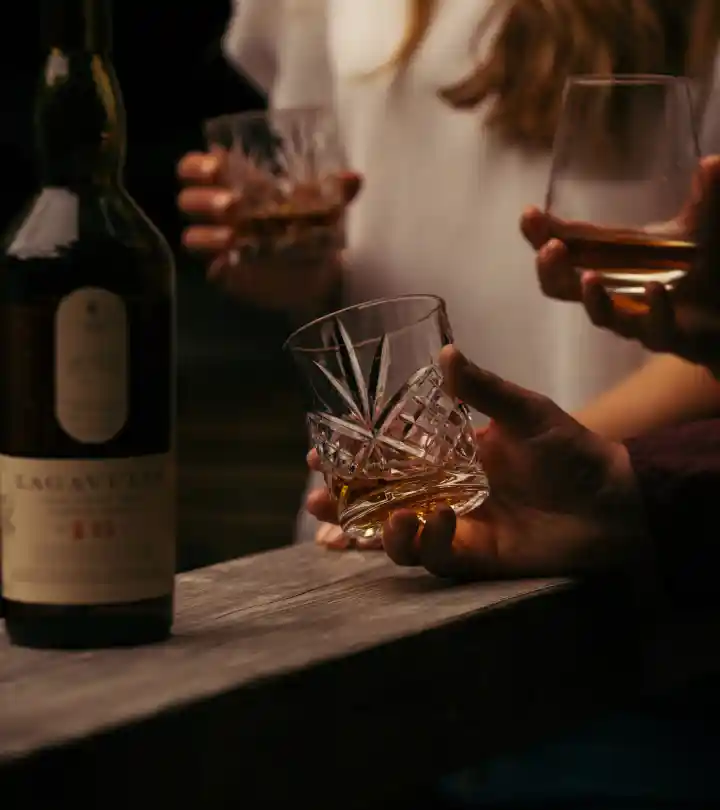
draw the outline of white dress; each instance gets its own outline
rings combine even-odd
[[[519,384],[548,395],[567,410],[575,410],[637,368],[647,356],[639,346],[592,327],[580,306],[552,301],[542,295],[535,278],[534,255],[519,231],[519,219],[526,205],[543,205],[549,176],[550,154],[530,154],[503,142],[483,125],[487,110],[456,111],[438,98],[437,90],[467,76],[479,56],[470,52],[470,38],[493,0],[443,0],[430,31],[401,81],[393,83],[393,70],[375,71],[392,57],[406,29],[406,0],[238,0],[224,42],[225,55],[235,66],[268,93],[273,107],[333,104],[337,110],[350,167],[363,175],[365,184],[349,215],[345,288],[348,303],[406,293],[435,293],[446,300],[456,343],[475,363]],[[492,44],[493,32],[488,30],[480,50]]]

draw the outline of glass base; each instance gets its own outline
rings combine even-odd
[[[675,269],[671,270],[644,271],[610,270],[602,271],[596,270],[592,271],[599,276],[606,290],[610,295],[618,308],[628,312],[641,314],[648,311],[646,300],[646,291],[647,285],[654,283],[662,284],[667,290],[672,290],[675,286],[686,274],[685,270]],[[578,270],[582,274],[586,270]]]
[[[490,493],[487,477],[481,469],[461,472],[440,470],[424,475],[384,482],[382,486],[368,491],[365,486],[349,484],[340,499],[340,523],[345,533],[358,541],[360,546],[372,546],[373,542],[381,538],[383,525],[393,513],[401,509],[414,511],[422,522],[440,506],[450,506],[459,517],[481,506]]]
[[[662,270],[645,270],[641,271],[629,270],[591,270],[579,269],[578,271],[581,275],[586,272],[594,272],[602,281],[603,285],[609,292],[621,294],[631,298],[640,298],[644,297],[647,285],[655,283],[661,284],[667,289],[673,289],[678,282],[687,274],[684,269]]]

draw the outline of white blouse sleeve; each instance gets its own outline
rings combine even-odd
[[[228,61],[269,97],[270,104],[275,107],[330,106],[334,101],[332,71],[329,60],[328,36],[327,0],[233,0],[233,14],[223,41],[223,50]]]
[[[715,60],[714,73],[711,82],[710,91],[703,114],[700,132],[700,146],[702,155],[720,154],[720,50]]]
[[[250,80],[265,94],[270,93],[276,80],[278,56],[278,48],[283,10],[282,0],[232,0],[232,15],[223,39],[223,51],[228,62]]]

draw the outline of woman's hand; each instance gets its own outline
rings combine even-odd
[[[340,277],[340,244],[328,244],[320,248],[294,250],[292,258],[263,255],[249,257],[246,253],[237,261],[237,251],[233,251],[239,225],[242,221],[241,198],[226,184],[226,153],[220,149],[207,153],[190,153],[179,162],[178,175],[185,187],[180,194],[178,203],[181,210],[195,222],[184,231],[183,242],[186,248],[205,257],[208,265],[208,278],[230,293],[261,307],[292,312],[306,310],[316,305],[326,297]],[[361,184],[360,176],[349,174],[342,176],[345,204],[349,204],[359,191]]]
[[[529,210],[522,218],[521,227],[526,238],[537,251],[537,271],[542,291],[551,298],[582,302],[592,322],[625,338],[639,341],[650,350],[663,353],[671,353],[689,361],[708,367],[716,377],[720,376],[720,157],[703,159],[691,200],[677,219],[683,232],[696,239],[698,244],[697,258],[689,273],[670,290],[657,283],[649,284],[646,291],[646,307],[634,310],[616,305],[604,288],[599,273],[587,272],[581,278],[570,262],[566,247],[550,235],[558,231],[558,221],[536,209]]]
[[[635,563],[646,554],[645,525],[629,457],[623,445],[605,440],[587,430],[549,400],[504,381],[470,364],[455,348],[449,346],[440,357],[449,392],[494,419],[479,437],[481,456],[492,487],[492,494],[480,508],[458,520],[450,508],[440,509],[422,526],[414,512],[398,510],[383,529],[383,545],[388,555],[400,566],[423,566],[438,576],[456,578],[485,578],[571,574]],[[321,520],[337,521],[337,506],[326,489],[310,494],[306,508]]]

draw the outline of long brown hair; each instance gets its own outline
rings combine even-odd
[[[457,109],[473,108],[487,100],[493,101],[487,123],[508,140],[529,147],[548,147],[551,143],[558,123],[565,81],[573,74],[658,74],[686,75],[702,79],[709,79],[720,37],[720,0],[538,0],[514,0],[507,11],[509,0],[496,0],[477,33],[481,35],[499,14],[505,14],[489,56],[467,77],[455,85],[441,90],[439,95]],[[408,28],[393,62],[401,70],[409,64],[428,32],[440,0],[411,0]]]

